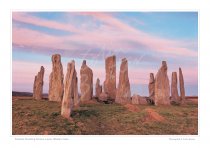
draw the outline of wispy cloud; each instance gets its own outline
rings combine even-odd
[[[67,24],[61,23],[57,21],[53,21],[44,19],[30,15],[30,13],[18,12],[13,12],[12,17],[13,20],[16,21],[20,22],[34,25],[43,27],[47,27],[48,28],[62,30],[72,32],[78,32],[79,30],[75,28],[75,27],[70,24]]]
[[[13,43],[16,45],[37,47],[38,48],[45,48],[48,50],[58,48],[56,49],[73,50],[82,50],[101,49],[113,51],[138,51],[145,50],[154,51],[170,57],[171,56],[189,56],[193,57],[197,56],[197,52],[189,48],[189,45],[182,41],[165,39],[154,35],[149,34],[138,29],[132,27],[111,15],[111,13],[100,13],[96,12],[94,13],[91,12],[87,13],[80,13],[80,15],[92,17],[96,20],[101,22],[102,24],[94,30],[89,31],[82,28],[77,28],[73,25],[60,23],[43,19],[23,13],[14,13],[13,18],[14,20],[35,25],[43,26],[49,28],[65,30],[74,32],[74,34],[66,36],[59,36],[51,35],[35,30],[23,28],[13,27]]]
[[[152,34],[138,28],[133,27],[130,23],[127,23],[121,19],[117,18],[113,13],[97,12],[65,13],[65,18],[70,20],[65,23],[57,20],[51,20],[36,16],[29,13],[13,12],[13,24],[12,34],[13,50],[19,51],[20,50],[28,54],[32,54],[34,53],[51,55],[55,53],[60,53],[64,57],[79,59],[78,62],[76,59],[76,66],[78,77],[81,64],[81,59],[86,59],[100,61],[100,63],[87,63],[93,69],[94,75],[94,84],[97,78],[100,78],[102,84],[105,78],[104,57],[115,54],[119,63],[120,58],[126,57],[129,61],[129,73],[131,85],[144,85],[148,84],[149,77],[149,73],[153,72],[155,75],[160,65],[161,60],[168,60],[169,67],[168,76],[171,77],[171,71],[178,71],[180,65],[183,69],[186,85],[197,84],[198,75],[197,70],[197,65],[191,65],[192,61],[195,63],[198,55],[197,50],[197,41],[193,40],[187,40],[171,39],[158,36],[154,33]],[[29,61],[25,62],[20,60],[21,61],[13,61],[13,87],[18,88],[20,84],[26,88],[30,88],[31,91],[35,75],[39,70],[41,65],[38,63]],[[47,92],[48,88],[49,75],[51,71],[51,60],[43,65],[46,69],[44,90]],[[51,34],[42,30],[47,28],[69,32],[69,34],[61,35]],[[145,23],[134,18],[130,18],[130,20],[141,25],[145,25]],[[69,17],[73,15],[79,18],[79,21],[72,23],[73,19]],[[63,63],[64,74],[65,74],[67,63]],[[119,67],[118,65],[117,74],[117,81],[118,83]],[[146,67],[142,66],[142,62],[147,63]],[[153,65],[152,67],[147,67],[147,65]],[[28,25],[31,27],[26,27]]]

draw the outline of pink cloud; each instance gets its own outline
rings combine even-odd
[[[140,30],[138,30],[122,22],[113,16],[109,13],[91,12],[85,13],[80,13],[80,15],[91,16],[96,20],[105,23],[94,30],[84,30],[84,28],[77,29],[77,28],[69,24],[63,24],[53,21],[42,19],[23,13],[13,13],[13,19],[23,22],[42,26],[56,29],[60,29],[68,31],[73,30],[75,34],[63,37],[59,36],[48,35],[37,31],[33,31],[28,29],[22,29],[15,27],[13,29],[13,42],[17,44],[31,46],[39,46],[47,48],[60,48],[68,50],[75,49],[79,49],[84,50],[86,45],[86,49],[97,48],[102,48],[106,50],[116,50],[127,51],[132,49],[135,50],[142,50],[138,46],[142,45],[154,51],[159,52],[167,56],[189,56],[193,57],[197,56],[197,52],[190,49],[186,43],[181,41],[175,40],[171,40],[158,37],[154,35],[151,35]]]
[[[79,30],[75,28],[75,27],[70,24],[66,24],[54,21],[43,19],[27,14],[29,13],[19,12],[13,12],[12,19],[16,21],[23,22],[21,23],[26,23],[39,26],[55,29],[67,31],[74,32],[78,32]]]
[[[80,13],[84,15],[89,15],[109,25],[109,27],[113,28],[114,31],[115,29],[120,31],[119,34],[115,34],[117,35],[121,35],[117,38],[126,37],[122,39],[125,39],[135,41],[137,42],[145,45],[156,51],[170,54],[181,55],[186,54],[189,56],[197,56],[197,52],[191,50],[185,47],[185,43],[180,41],[169,40],[151,35],[140,30],[138,30],[126,24],[115,18],[110,14],[106,13],[100,13],[96,12],[92,13],[93,12],[89,12],[85,13]],[[100,32],[106,32],[106,31],[102,29]],[[112,32],[110,36],[114,35],[113,34]],[[182,46],[184,47],[179,47]]]
[[[13,43],[23,47],[25,46],[29,47],[46,48],[47,50],[60,49],[77,49],[77,46],[74,46],[74,44],[69,44],[68,42],[68,38],[66,37],[58,37],[51,35],[46,34],[33,30],[22,28],[18,28],[14,27],[12,31],[13,35],[12,37]]]

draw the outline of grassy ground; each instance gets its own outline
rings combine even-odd
[[[194,135],[198,134],[198,110],[197,103],[192,101],[186,105],[182,106],[171,106],[167,107],[165,106],[161,107],[144,105],[136,105],[124,106],[116,104],[100,104],[96,102],[95,103],[83,104],[78,108],[74,109],[72,116],[72,120],[68,120],[63,118],[60,114],[60,103],[45,101],[46,100],[39,101],[33,100],[26,98],[28,99],[17,99],[13,100],[12,113],[12,134],[15,135],[40,135],[44,134],[59,135],[78,134],[99,135],[110,135],[123,134],[130,135],[128,134],[143,135],[187,135]]]

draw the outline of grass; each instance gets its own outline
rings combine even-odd
[[[12,135],[41,135],[45,134],[54,135],[81,135],[79,134],[88,135],[130,135],[128,134],[137,135],[198,135],[198,109],[197,104],[191,102],[186,105],[182,106],[158,106],[138,105],[139,110],[135,112],[130,111],[124,106],[116,104],[105,104],[95,103],[83,104],[79,107],[74,109],[72,115],[72,120],[64,119],[60,114],[61,104],[56,102],[51,102],[43,100],[39,101],[30,99],[18,99],[13,101],[12,111]],[[162,121],[156,120],[150,116],[146,110],[150,109],[155,112],[165,120]]]

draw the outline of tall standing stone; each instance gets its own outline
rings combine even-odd
[[[78,91],[78,79],[77,76],[74,80],[74,106],[79,106],[80,102]]]
[[[117,90],[116,94],[116,98],[115,102],[123,104],[126,103],[131,103],[131,97],[130,84],[128,74],[128,63],[126,58],[123,58],[121,62],[120,71],[119,77],[119,81]]]
[[[40,100],[41,98],[42,100],[43,88],[44,80],[43,82],[44,75],[44,71],[45,71],[43,66],[41,66],[40,71],[38,73],[35,77],[33,91],[33,95],[34,99]]]
[[[67,71],[65,79],[65,83],[64,92],[62,103],[61,111],[61,115],[66,118],[69,118],[74,105],[74,101],[78,100],[78,90],[76,82],[77,84],[77,75],[75,67],[75,63],[73,60],[70,64],[69,62],[67,66]]]
[[[115,99],[116,97],[116,56],[112,55],[114,56],[107,57],[105,60],[105,64],[106,78],[104,82],[104,92],[108,94],[111,99]]]
[[[180,103],[180,98],[178,94],[177,83],[177,73],[176,72],[172,72],[171,87],[171,101],[178,103]]]
[[[35,98],[36,86],[37,74],[34,79],[33,92],[33,98]]]
[[[179,68],[179,77],[180,91],[180,97],[183,104],[185,101],[185,93],[184,80],[181,68]]]
[[[54,56],[53,54],[51,61],[52,59],[52,71],[49,77],[49,100],[51,101],[55,101],[60,102],[62,100],[63,96],[64,89],[63,80],[64,76],[63,73],[63,69],[61,61],[61,56],[59,54],[55,54]]]
[[[100,81],[98,77],[97,79],[95,89],[96,97],[99,98],[99,97],[102,92],[102,86],[100,85]]]
[[[166,61],[162,61],[162,65],[160,69],[158,71],[155,78],[155,105],[170,105],[170,89],[169,80],[167,74],[167,66]]]
[[[155,99],[155,81],[154,74],[152,73],[150,73],[149,85],[148,86],[149,91],[149,95],[150,101],[151,99],[153,103]]]
[[[86,101],[92,99],[93,93],[93,73],[91,69],[86,65],[86,61],[84,60],[81,67],[80,72],[80,83],[81,97],[81,101]]]

